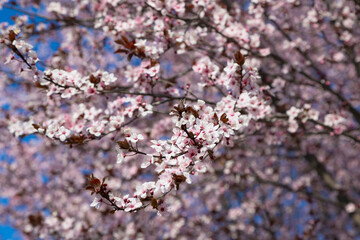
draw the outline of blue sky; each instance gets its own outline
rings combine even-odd
[[[21,235],[17,230],[12,227],[8,225],[0,225],[0,240],[18,240],[23,239]]]

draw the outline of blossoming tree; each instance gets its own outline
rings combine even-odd
[[[7,1],[1,0],[2,9],[14,12],[12,19],[0,24],[1,62],[0,101],[0,147],[1,151],[0,172],[1,197],[8,203],[0,205],[1,220],[14,226],[28,239],[352,239],[360,237],[360,107],[360,2],[356,0],[283,0],[279,1],[263,0],[101,0],[51,1],[31,0]]]

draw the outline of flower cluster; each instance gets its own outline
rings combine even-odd
[[[294,106],[289,109],[286,113],[288,117],[288,119],[289,125],[288,130],[290,133],[294,133],[296,132],[298,128],[298,124],[296,119],[300,119],[302,123],[304,123],[310,119],[311,120],[317,121],[319,117],[319,113],[317,110],[313,109],[310,108],[312,107],[308,104],[305,104],[301,109],[294,107]]]
[[[16,60],[16,56],[21,59],[20,63],[26,64],[29,69],[33,69],[37,75],[36,67],[35,65],[39,60],[36,53],[33,49],[33,46],[20,38],[20,29],[17,25],[9,26],[3,25],[0,29],[0,43],[5,45],[13,51],[6,59],[5,64]],[[17,22],[20,24],[22,22]]]
[[[151,140],[151,147],[156,153],[144,153],[138,149],[138,142],[144,139],[142,135],[131,131],[131,129],[125,130],[125,141],[119,141],[117,162],[122,164],[127,155],[126,151],[146,155],[145,159],[141,166],[144,169],[154,164],[155,170],[158,174],[158,178],[156,182],[147,182],[137,187],[133,197],[129,198],[129,195],[115,198],[116,205],[127,211],[134,211],[150,205],[157,209],[163,202],[163,198],[174,189],[178,189],[182,182],[192,183],[191,176],[206,172],[207,168],[205,158],[215,159],[214,151],[216,147],[221,144],[228,144],[230,139],[235,136],[235,131],[241,131],[247,128],[251,120],[258,120],[263,118],[271,113],[271,109],[267,102],[256,87],[245,90],[237,99],[230,95],[222,99],[214,108],[206,104],[204,101],[200,100],[194,105],[189,105],[182,102],[174,108],[171,112],[174,127],[170,140]],[[246,114],[240,112],[245,110]],[[91,205],[97,207],[96,203]],[[97,203],[97,199],[93,201]]]
[[[60,94],[62,98],[71,98],[72,96],[82,94],[86,96],[91,96],[107,88],[108,86],[117,81],[117,79],[114,74],[103,71],[98,71],[85,77],[81,76],[81,74],[75,70],[69,72],[62,70],[54,69],[56,70],[46,70],[44,73],[44,79],[41,83],[41,86],[48,86],[49,89],[46,95],[50,96],[54,94]]]

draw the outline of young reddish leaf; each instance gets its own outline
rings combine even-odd
[[[12,43],[15,39],[16,41],[16,36],[17,36],[15,32],[12,30],[10,30],[9,33],[9,39]]]
[[[117,143],[121,149],[127,149],[125,150],[130,149],[131,146],[130,145],[129,143],[126,139],[122,141],[118,141]]]
[[[240,51],[239,51],[235,53],[234,56],[236,61],[240,66],[244,65],[245,61],[245,57],[242,55]]]
[[[214,113],[213,120],[214,120],[214,124],[215,126],[219,124],[219,120],[217,115],[218,114]]]
[[[191,113],[195,118],[199,118],[199,113],[193,108],[189,106],[189,107],[186,108],[186,111]]]
[[[65,144],[79,144],[83,143],[86,138],[84,135],[72,135]]]
[[[151,201],[151,205],[153,208],[154,209],[158,209],[158,205],[157,200],[156,198],[152,198]]]
[[[133,57],[134,53],[130,53],[127,57],[127,60],[130,61],[131,61],[132,57]]]
[[[229,120],[226,115],[226,113],[223,113],[220,118],[220,119],[223,123],[227,124]]]
[[[41,86],[40,82],[35,82],[35,87],[37,88],[48,89],[48,86],[42,85]]]
[[[179,175],[173,174],[173,179],[176,186],[176,190],[178,190],[181,183],[184,182],[185,182],[186,178],[185,176],[181,175]]]
[[[121,37],[123,41],[124,44],[123,45],[127,48],[129,48],[130,42],[126,36],[122,35]]]
[[[116,54],[117,53],[124,53],[128,54],[129,51],[124,49],[119,49],[113,52]]]
[[[96,85],[97,84],[100,82],[101,78],[99,77],[95,77],[92,73],[89,78],[90,82]]]
[[[119,40],[115,40],[115,43],[122,45],[124,45],[124,43],[122,39],[117,39]]]
[[[129,49],[135,49],[136,48],[135,45],[135,40],[134,40],[130,42],[128,46]]]
[[[95,191],[94,187],[90,186],[88,186],[84,189],[91,191]]]
[[[89,184],[91,184],[89,185],[95,188],[99,187],[101,184],[100,180],[96,178],[95,178],[91,180],[90,180]]]

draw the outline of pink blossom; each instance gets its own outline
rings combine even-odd
[[[126,200],[128,201],[127,202],[125,206],[125,211],[127,212],[136,210],[142,206],[142,203],[136,198],[130,198]]]
[[[65,127],[63,126],[62,126],[57,130],[56,134],[56,138],[57,136],[61,141],[65,141],[70,135],[71,131]]]
[[[90,207],[95,207],[93,208],[99,209],[100,207],[101,202],[101,198],[99,198],[95,197],[93,201],[90,205]]]

